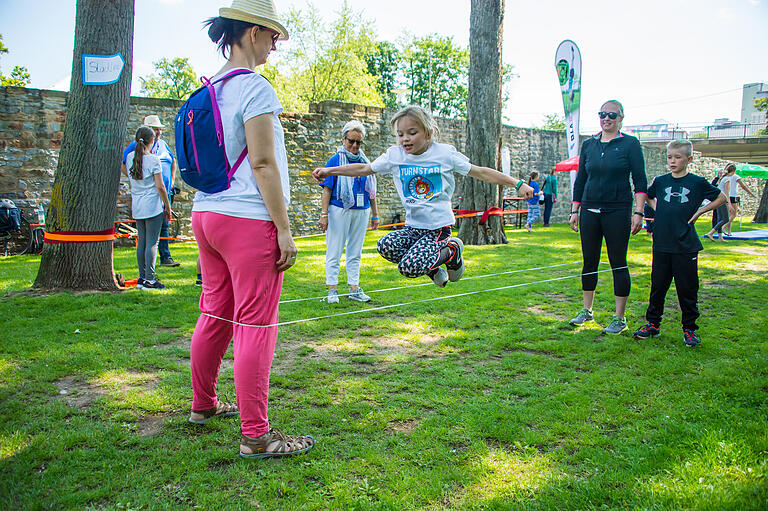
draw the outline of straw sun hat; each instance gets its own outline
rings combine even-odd
[[[165,128],[165,125],[161,123],[159,116],[155,115],[149,115],[144,118],[143,125],[150,127]]]
[[[227,8],[220,8],[219,13],[220,17],[242,21],[262,26],[273,30],[279,33],[278,40],[287,40],[289,37],[287,29],[278,21],[278,17],[272,0],[233,0],[231,7]]]

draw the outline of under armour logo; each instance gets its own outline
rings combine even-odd
[[[672,192],[672,187],[665,188],[666,195],[664,199],[667,202],[671,202],[671,197],[676,197],[680,199],[680,203],[684,203],[688,202],[687,196],[690,192],[690,190],[682,186],[680,192]]]

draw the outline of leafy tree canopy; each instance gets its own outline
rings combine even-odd
[[[759,98],[754,100],[754,106],[760,111],[766,111],[766,119],[768,122],[768,96],[763,98]],[[762,135],[768,134],[768,126],[759,131]]]
[[[166,98],[180,100],[185,100],[199,85],[196,74],[189,62],[188,58],[177,58],[171,60],[163,58],[153,63],[155,69],[155,73],[146,77],[140,77],[141,87],[141,93],[147,97]]]
[[[4,76],[0,70],[0,86],[11,86],[24,87],[30,83],[31,79],[27,69],[22,66],[15,66],[11,72],[10,76]],[[2,34],[0,34],[0,55],[9,53],[9,49],[2,43]]]
[[[561,130],[565,129],[565,120],[564,115],[552,113],[544,115],[544,122],[540,129],[551,130]]]
[[[309,4],[305,10],[296,9],[289,11],[286,24],[292,38],[285,44],[285,50],[275,55],[273,65],[265,66],[264,73],[273,83],[284,107],[288,110],[307,111],[310,103],[326,100],[346,101],[375,106],[384,106],[378,87],[378,78],[369,72],[366,56],[376,51],[376,45],[370,22],[365,20],[360,13],[353,11],[345,1],[332,21],[323,20],[314,4]]]
[[[468,90],[469,50],[455,45],[451,37],[442,37],[436,34],[420,38],[415,38],[403,49],[403,74],[404,84],[409,90],[409,102],[429,109],[437,115],[448,117],[465,117]]]

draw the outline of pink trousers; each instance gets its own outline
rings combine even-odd
[[[272,222],[234,217],[210,212],[192,212],[193,231],[198,243],[203,282],[200,311],[248,325],[264,325],[278,323],[278,306],[282,285],[282,273],[275,271],[280,252],[277,241],[277,230]],[[234,340],[234,378],[237,402],[240,413],[242,434],[256,438],[269,430],[267,414],[270,370],[277,336],[277,326],[267,328],[242,326],[201,314],[197,322],[190,347],[191,376],[193,392],[192,410],[209,410],[218,404],[216,386],[222,360],[231,340]]]

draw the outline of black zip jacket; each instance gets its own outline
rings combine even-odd
[[[600,140],[600,133],[584,141],[581,147],[579,167],[574,186],[573,202],[580,203],[582,208],[610,208],[631,206],[633,202],[633,195],[629,180],[631,178],[635,193],[647,193],[647,181],[643,153],[638,139],[620,132],[617,137],[604,144]]]

